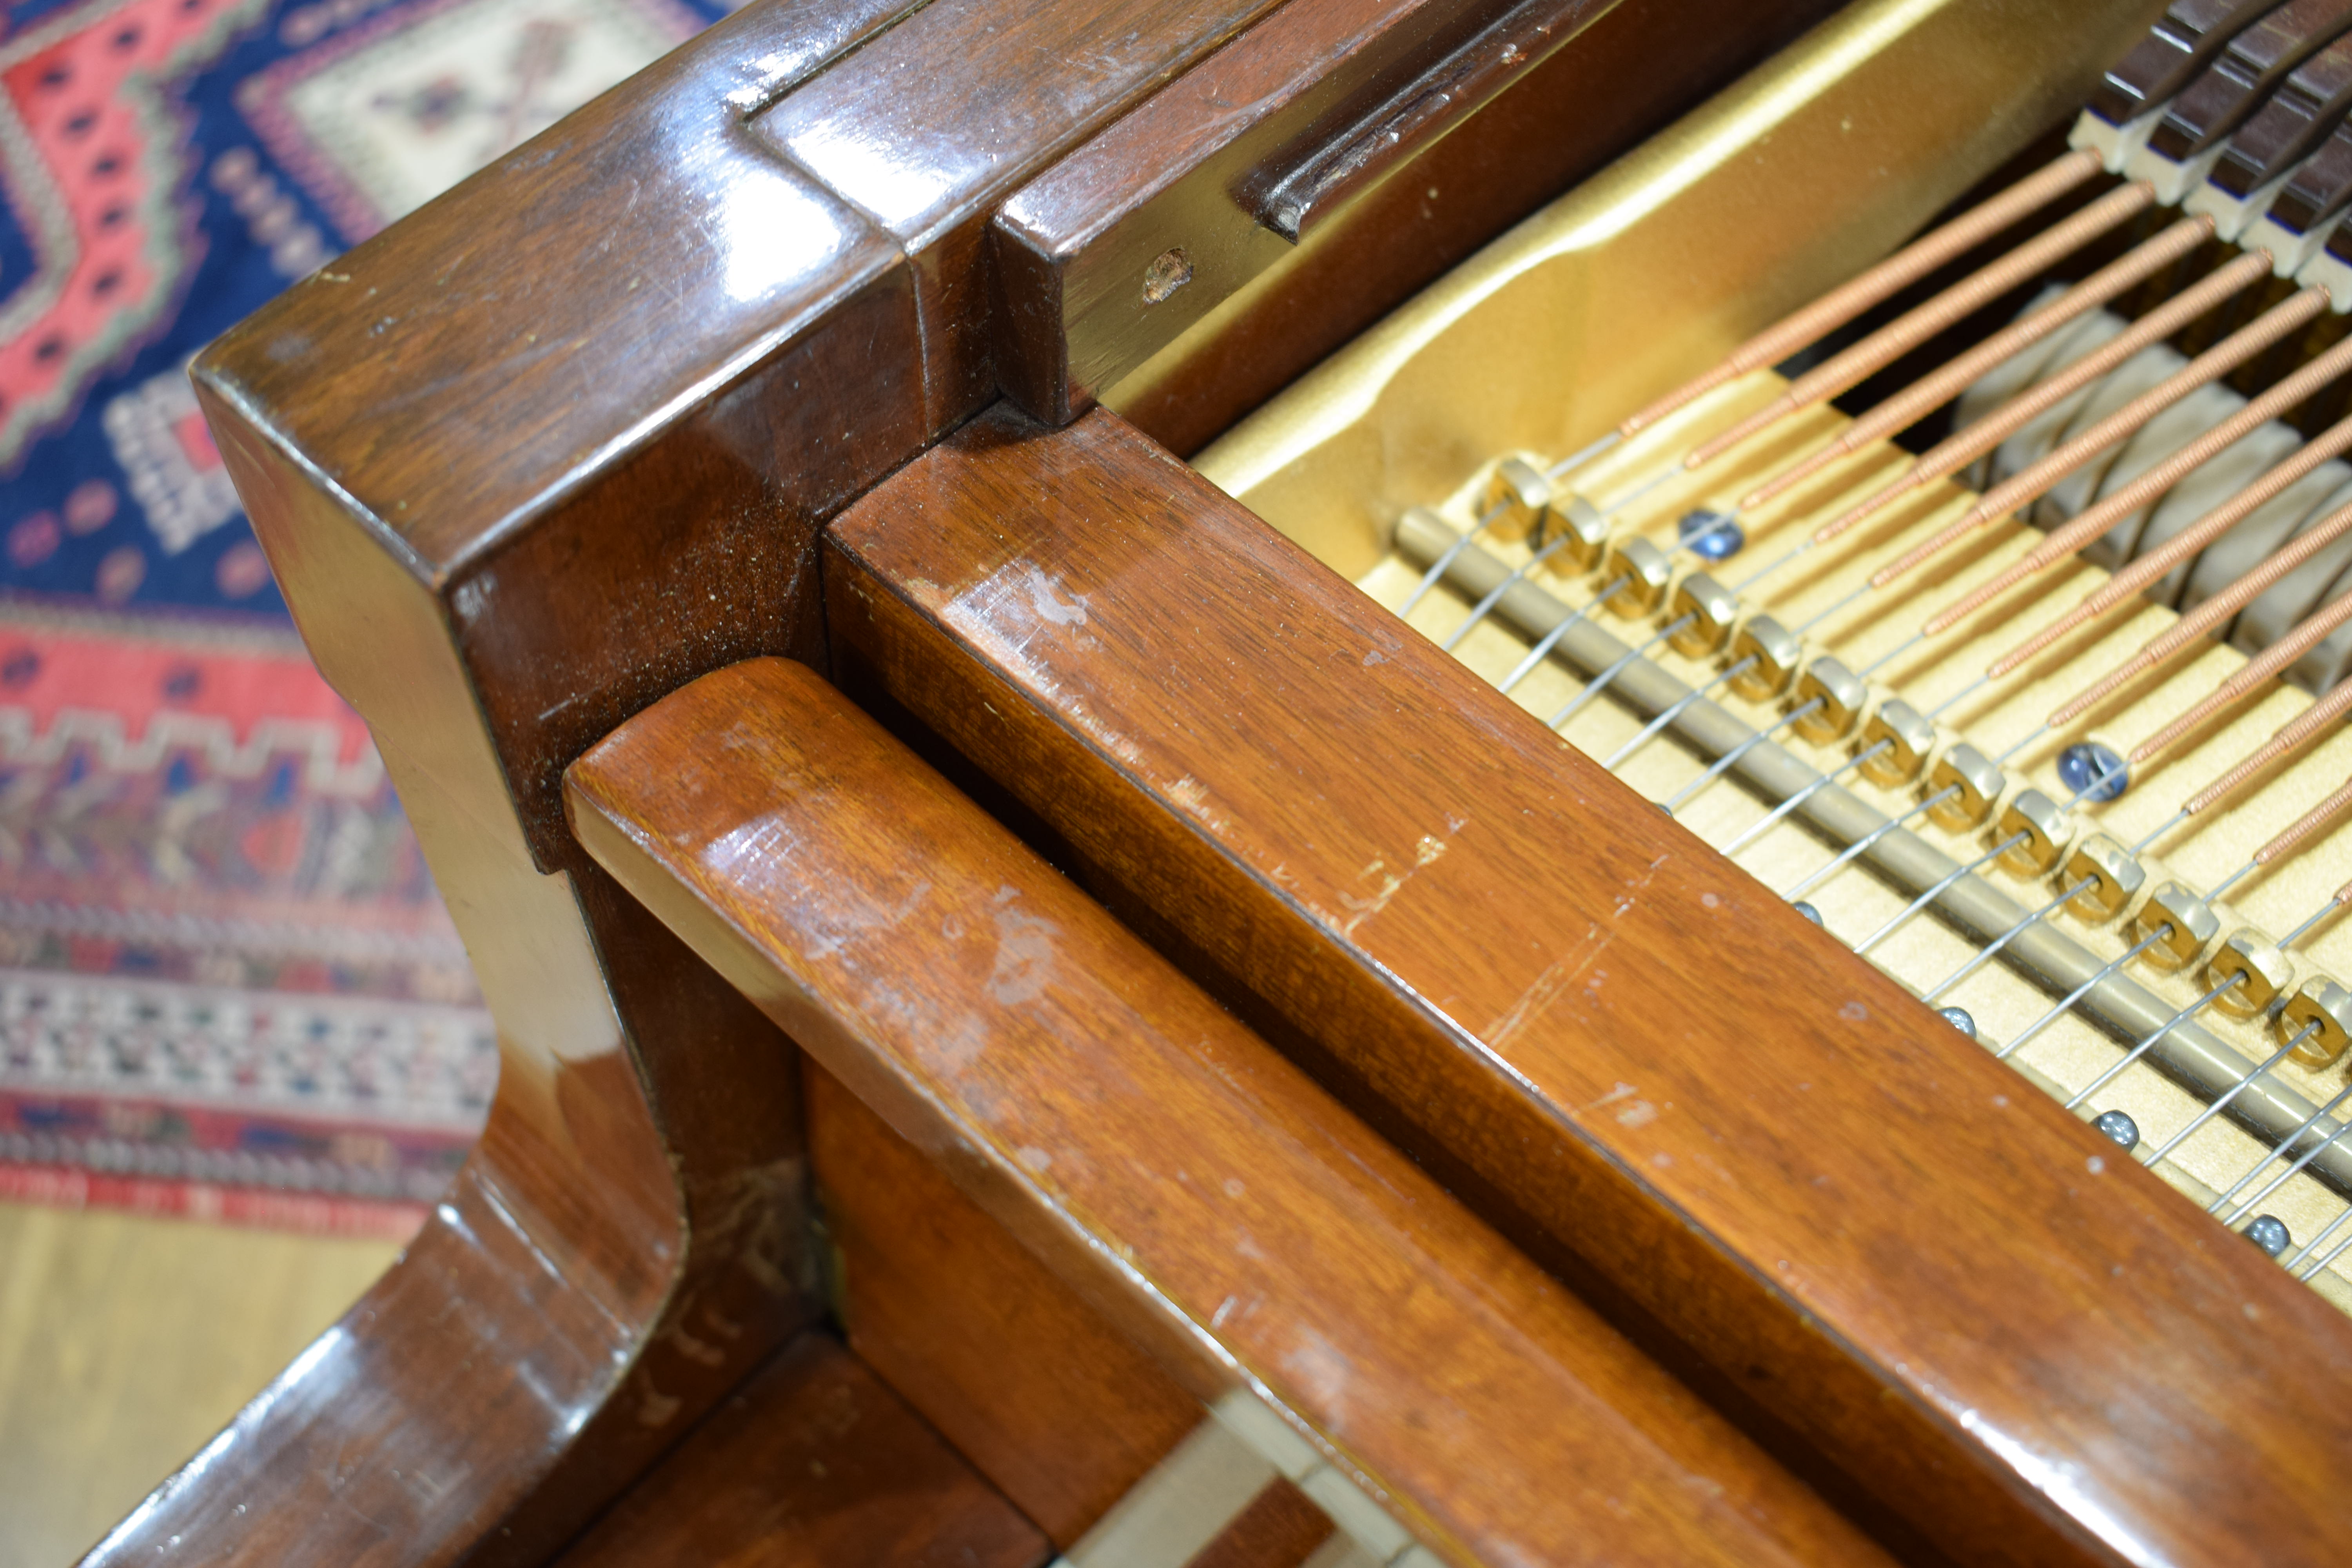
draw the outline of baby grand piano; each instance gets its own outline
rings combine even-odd
[[[92,1563],[784,1563],[2321,1562],[2342,1552],[2352,1394],[2346,1280],[2344,805],[2342,468],[2352,5],[2205,0],[1045,1],[758,3],[274,302],[199,361],[199,395],[307,641],[375,733],[499,1019],[503,1078],[482,1146],[393,1272],[92,1553]]]

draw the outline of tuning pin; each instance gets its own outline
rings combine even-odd
[[[2210,985],[2235,983],[2213,999],[2214,1007],[2228,1016],[2242,1018],[2255,1016],[2267,1010],[2293,979],[2294,964],[2282,949],[2258,930],[2249,927],[2237,929],[2217,947],[2206,965],[2205,975]]]
[[[2179,882],[2168,881],[2159,886],[2139,910],[2135,921],[2135,931],[2142,936],[2163,934],[2143,955],[2152,967],[2168,972],[2191,967],[2218,933],[2219,921],[2208,903]]]
[[[2322,1068],[2332,1065],[2345,1054],[2347,1045],[2347,1028],[2352,1028],[2352,992],[2329,976],[2316,975],[2304,981],[2277,1016],[2274,1026],[2283,1040],[2315,1026],[2315,1032],[2294,1051],[2292,1059],[2307,1068]]]
[[[2073,831],[2072,823],[2057,804],[2035,788],[2021,789],[2001,812],[1994,835],[1999,840],[2022,839],[2001,853],[2000,863],[2021,875],[2036,876],[2051,871],[2063,855]]]
[[[2101,924],[2123,913],[2146,883],[2146,869],[2120,841],[2102,834],[2086,837],[2069,856],[2060,881],[2069,888],[2086,881],[2091,884],[2072,899],[2067,907],[2083,920]]]
[[[1601,575],[1618,585],[1605,601],[1610,610],[1628,619],[1637,619],[1654,613],[1664,602],[1673,565],[1666,553],[1646,539],[1634,535],[1622,539],[1612,546]]]
[[[1950,831],[1962,832],[1978,827],[1988,820],[2007,784],[2001,770],[1975,746],[1964,742],[1954,744],[1938,759],[1928,778],[1927,790],[1930,796],[1945,796],[1926,813],[1932,821]],[[2000,837],[2006,837],[2014,830],[2004,826]]]
[[[1488,530],[1500,539],[1516,540],[1534,534],[1540,542],[1545,519],[1553,500],[1550,481],[1539,467],[1521,456],[1504,458],[1489,479],[1482,495],[1482,512],[1496,513]]]
[[[1547,527],[1560,547],[1555,560],[1566,557],[1568,572],[1588,572],[1600,565],[1607,552],[1610,528],[1603,514],[1591,500],[1580,495],[1570,495],[1564,504],[1554,502]]]
[[[1864,728],[1859,743],[1863,752],[1869,753],[1874,747],[1885,747],[1857,764],[1859,773],[1874,782],[1889,787],[1905,784],[1918,777],[1938,739],[1934,725],[1911,704],[1898,698],[1882,702]]]
[[[1810,661],[1797,684],[1792,699],[1801,709],[1807,703],[1819,704],[1790,723],[1798,735],[1818,743],[1829,743],[1840,739],[1854,728],[1869,698],[1868,687],[1841,661],[1825,654]]]
[[[1668,637],[1669,646],[1688,657],[1701,658],[1720,650],[1730,639],[1739,604],[1732,592],[1704,573],[1688,573],[1675,588],[1668,614],[1669,622],[1688,620],[1686,625]]]
[[[1751,616],[1733,638],[1730,653],[1734,663],[1752,658],[1749,668],[1727,682],[1733,692],[1754,700],[1769,700],[1788,689],[1802,658],[1802,643],[1776,619],[1766,614]]]

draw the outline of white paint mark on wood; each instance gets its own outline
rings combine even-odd
[[[1032,605],[1040,618],[1057,626],[1082,626],[1087,623],[1087,595],[1073,595],[1066,601],[1060,596],[1060,583],[1039,568],[1033,566],[1027,572],[1027,582]]]

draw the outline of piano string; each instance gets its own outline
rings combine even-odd
[[[1505,453],[1444,507],[1409,511],[1365,585],[1562,734],[1758,871],[1822,926],[1899,975],[1948,1018],[2306,1280],[2352,1252],[2352,1088],[2341,1072],[2352,997],[2321,961],[2350,957],[2352,880],[2268,937],[2227,900],[2301,856],[2341,868],[2352,781],[2311,805],[2305,756],[2352,709],[2352,416],[2307,433],[2271,461],[2287,418],[2345,395],[2352,342],[2330,324],[2352,303],[2352,273],[2308,241],[2280,245],[2267,205],[2340,127],[2351,93],[2281,153],[2240,153],[2262,100],[2205,139],[2151,146],[2230,39],[2225,26],[2121,127],[2088,110],[2070,151],[1751,339],[1699,376],[1562,459]],[[1832,405],[2023,287],[2052,279],[2024,311],[1849,416]],[[2236,867],[2197,886],[2164,858],[2220,807],[2274,826]],[[2003,1038],[1979,1022],[1992,979],[2039,998]],[[2032,231],[1879,325],[1869,322],[2022,224]],[[1889,441],[1959,400],[1955,429],[1913,454]],[[2225,164],[2241,172],[2234,207],[2187,177]],[[2348,170],[2301,228],[2325,231],[2352,195]],[[2215,639],[2235,635],[2252,657],[2215,680]],[[2180,498],[2228,472],[2227,492],[2184,516]],[[1926,915],[1950,934],[1889,956]],[[1768,557],[1727,586],[1713,574],[1750,548]],[[1784,378],[1769,369],[1811,348],[1820,363]],[[2352,90],[2352,40],[2326,50]],[[1750,805],[1712,804],[1735,778]],[[1670,736],[1684,763],[1650,763]],[[1791,846],[1828,843],[1818,864]],[[2282,704],[2283,678],[2310,689]]]

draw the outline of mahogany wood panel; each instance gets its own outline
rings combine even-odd
[[[912,258],[920,325],[925,419],[937,431],[968,416],[994,395],[985,230],[994,205],[1047,162],[1150,93],[1280,0],[936,0],[751,123],[755,139],[871,216]]]
[[[400,1270],[104,1549],[110,1562],[180,1533],[188,1551],[414,1563],[526,1557],[568,1531],[809,1316],[793,1065],[770,1025],[689,962],[574,849],[562,824],[561,768],[614,723],[698,673],[760,651],[821,657],[814,540],[824,518],[991,395],[982,229],[991,204],[1265,9],[1265,0],[1150,4],[761,0],[278,299],[200,359],[197,393],[298,623],[328,677],[370,721],[459,924],[502,1032],[499,1130]],[[478,1442],[482,1462],[440,1489],[413,1484],[416,1454]],[[985,85],[970,78],[998,23],[1028,43]],[[939,192],[921,225],[891,226],[904,177]],[[312,1507],[320,1485],[375,1513]],[[795,163],[837,121],[831,155]],[[982,45],[944,61],[931,50],[977,37]],[[219,1511],[232,1483],[248,1512]]]
[[[1286,247],[1258,222],[1251,192],[1285,153],[1331,137],[1436,65],[1508,8],[1498,0],[1464,5],[1442,0],[1299,0],[1280,9],[1013,195],[993,217],[992,237],[1004,310],[997,324],[999,384],[1034,415],[1058,425],[1091,405],[1098,388],[1150,357]],[[1551,3],[1554,45],[1606,10],[1612,0]],[[1182,258],[1183,278],[1162,279],[1163,295],[1146,296],[1147,269],[1162,255]]]
[[[760,650],[811,647],[793,586],[816,520],[921,444],[920,333],[904,255],[867,217],[756,144],[744,121],[905,10],[905,0],[763,0],[725,21],[273,300],[200,356],[195,380],[216,436],[245,429],[285,465],[267,479],[346,516],[438,597],[480,711],[448,715],[447,723],[488,727],[542,869],[565,862],[556,783],[563,762],[636,706],[704,668]],[[294,605],[296,619],[333,679],[345,628]],[[260,534],[281,578],[306,545],[296,526]],[[345,690],[373,723],[368,692]]]
[[[1261,231],[1250,243],[1265,266],[1241,289],[1149,362],[1128,351],[1074,379],[1087,389],[1107,388],[1134,371],[1111,399],[1120,414],[1175,450],[1191,453],[1541,204],[1639,143],[1837,8],[1840,0],[1747,0],[1736,5],[1693,4],[1691,0],[1621,0],[1477,113],[1364,195],[1337,209],[1293,249]],[[1145,115],[1213,127],[1217,103],[1195,90],[1195,79],[1220,68],[1252,40],[1248,35],[1050,171],[1033,187],[1043,229],[1082,236],[1100,202],[1116,211],[1155,189],[1156,151],[1140,122]],[[1209,232],[1220,236],[1245,219],[1228,194],[1180,188],[1145,205],[1155,214],[1175,198],[1208,200]],[[1196,310],[1182,290],[1149,312]],[[1255,31],[1288,27],[1291,5]],[[1023,322],[1023,353],[1046,340]],[[1184,205],[1172,216],[1195,226],[1202,209]],[[1189,232],[1168,240],[1218,250]],[[1159,346],[1158,330],[1131,347]],[[1009,394],[1027,384],[1006,374]]]
[[[265,483],[276,457],[232,426],[223,446],[264,536],[301,540],[278,568],[289,602],[343,629],[332,664],[371,697],[375,734],[499,1024],[500,1080],[485,1139],[401,1260],[339,1323],[91,1554],[95,1563],[145,1563],[172,1544],[192,1562],[425,1564],[540,1562],[693,1423],[694,1416],[820,1310],[805,1233],[796,1077],[790,1049],[769,1023],[593,867],[552,877],[534,869],[486,741],[438,717],[467,710],[467,695],[435,600],[399,563],[300,485]],[[313,506],[298,531],[289,513]]]
[[[833,1258],[835,1310],[853,1350],[1059,1547],[1069,1548],[1204,1418],[1203,1406],[953,1184],[943,1172],[814,1061],[803,1058],[811,1166]],[[1187,1568],[1295,1568],[1332,1533],[1330,1519],[1286,1480],[1277,1477]]]
[[[917,444],[915,327],[903,258],[863,216],[746,143],[740,121],[892,18],[895,2],[766,0],[726,22],[274,301],[203,356],[197,393],[290,607],[324,673],[370,721],[499,1023],[502,1068],[491,1133],[402,1264],[263,1399],[100,1547],[98,1561],[146,1561],[152,1544],[228,1561],[537,1562],[818,1309],[804,1230],[794,1063],[776,1032],[584,861],[549,876],[565,854],[552,772],[533,775],[606,728],[618,712],[709,662],[811,641],[791,584],[817,515]],[[767,570],[722,605],[700,579],[749,563]],[[811,400],[801,386],[857,386],[866,400]]]
[[[1236,998],[1270,1010],[1419,1148],[1462,1164],[1958,1554],[1982,1561],[2318,1562],[2342,1543],[2333,1456],[2352,1442],[2347,1386],[2294,1368],[2352,1365],[2352,1324],[1948,1028],[1902,990],[1166,453],[1100,411],[1058,433],[992,413],[859,501],[832,530],[826,570],[835,664],[878,685],[1005,786],[1227,977]],[[2274,1340],[2318,1352],[2317,1363],[2269,1354]]]
[[[759,651],[818,652],[814,530],[830,512],[964,412],[929,367],[960,330],[985,341],[985,316],[924,305],[902,240],[761,141],[749,125],[915,11],[908,0],[761,0],[281,296],[202,356],[197,394],[313,656],[372,725],[481,977],[503,1040],[498,1131],[404,1265],[205,1456],[117,1531],[100,1560],[128,1560],[175,1534],[189,1552],[409,1563],[530,1558],[569,1532],[814,1310],[803,1218],[794,1064],[772,1029],[576,854],[561,822],[560,768],[626,714],[701,671]],[[1033,96],[1034,139],[1000,169],[1013,182],[1253,11],[1137,7],[1116,82],[1049,47],[1099,19],[1084,0],[1020,6],[1033,49],[1009,64],[997,102]],[[440,1450],[474,1456],[454,1479],[420,1457]],[[321,1486],[373,1512],[315,1506]],[[919,152],[928,122],[915,118],[901,145]]]
[[[569,865],[556,784],[562,764],[633,710],[701,671],[761,650],[811,654],[818,646],[803,579],[823,517],[992,395],[982,234],[992,203],[1058,152],[1131,105],[1275,0],[764,0],[707,33],[276,300],[208,351],[196,370],[208,416],[300,458],[289,478],[346,511],[439,595],[480,709],[542,869]],[[314,648],[339,633],[296,612]],[[264,536],[274,563],[301,547]]]
[[[1327,1515],[1288,1481],[1277,1477],[1205,1547],[1190,1560],[1185,1568],[1297,1568],[1331,1536],[1334,1527]]]
[[[1430,1542],[1463,1563],[1876,1561],[1869,1543],[1649,1362],[803,665],[758,659],[705,678],[635,718],[569,770],[567,801],[582,844],[830,1070],[1202,1398],[1244,1379],[1319,1436],[1326,1449]]]
[[[709,1415],[697,1430],[555,1562],[554,1568],[1035,1568],[1052,1554],[1049,1543],[856,1357],[828,1335],[814,1331],[797,1339]]]
[[[1067,1549],[1204,1417],[1201,1404],[1101,1318],[918,1151],[820,1067],[803,1065],[811,1163],[827,1237],[835,1248],[834,1306],[851,1347],[1055,1542]]]

